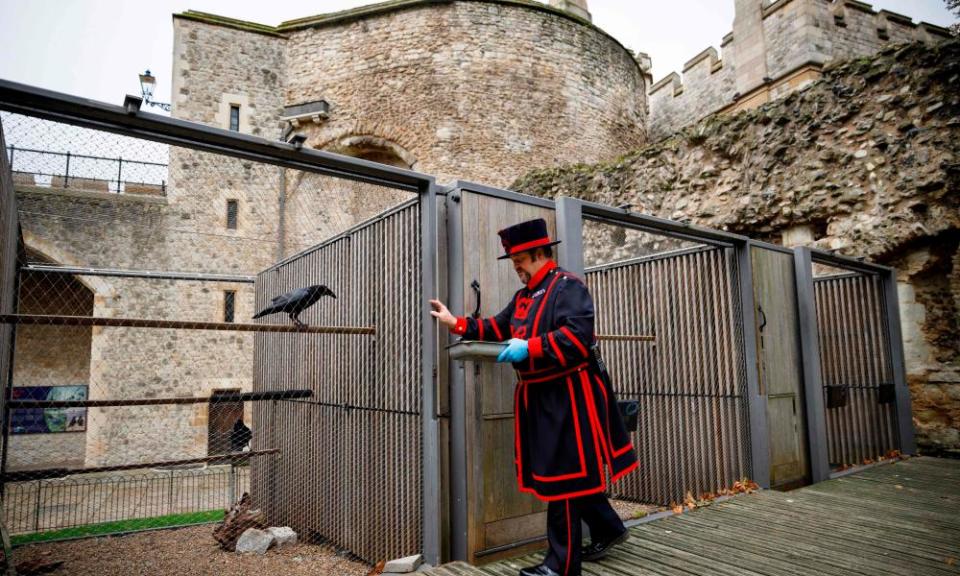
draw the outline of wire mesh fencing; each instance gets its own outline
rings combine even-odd
[[[814,282],[823,399],[826,415],[827,444],[830,466],[835,470],[880,460],[900,448],[898,441],[893,371],[890,355],[890,338],[887,325],[883,283],[876,275],[845,271],[838,268],[819,266]]]
[[[293,525],[307,540],[330,540],[371,561],[419,551],[418,372],[373,372],[375,355],[416,353],[420,330],[406,331],[397,342],[374,335],[418,325],[418,225],[393,252],[386,244],[395,238],[370,237],[364,251],[334,267],[303,271],[266,287],[261,280],[277,264],[401,203],[404,220],[393,227],[409,227],[419,208],[410,193],[291,168],[190,149],[5,112],[0,115],[22,239],[14,306],[2,310],[2,322],[14,332],[0,353],[13,360],[6,396],[2,467],[3,520],[17,543],[214,522],[246,492],[266,525]],[[298,522],[285,511],[316,508],[322,498],[341,503],[336,521],[353,530],[362,525],[367,532],[360,541],[316,514]],[[271,355],[292,359],[283,378],[258,378],[255,363],[268,359],[257,351],[269,340]],[[370,502],[414,494],[399,507],[355,505],[355,486],[364,486]],[[383,274],[384,259],[403,252],[403,286]],[[324,284],[333,296],[301,300],[297,290]],[[357,370],[340,361],[335,370],[309,370],[312,364],[348,356]],[[344,402],[369,409],[354,418],[340,414]],[[404,390],[396,404],[379,402],[381,391]],[[377,429],[380,411],[390,409],[415,415],[397,415]],[[365,298],[381,298],[383,315],[367,312]],[[289,294],[280,309],[254,320],[272,301]],[[400,525],[412,526],[409,538],[393,538]],[[353,437],[366,438],[367,448],[356,453]],[[413,465],[391,477],[386,470]],[[318,346],[332,355],[305,352]]]
[[[640,502],[669,505],[727,490],[750,475],[749,425],[741,313],[738,292],[738,269],[732,249],[669,238],[663,235],[587,221],[585,227],[586,281],[595,301],[597,340],[620,401],[637,401],[637,430],[632,434],[641,467],[614,486],[614,497]],[[653,337],[646,342],[628,337],[640,335]]]

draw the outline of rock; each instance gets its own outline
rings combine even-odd
[[[414,572],[424,560],[421,554],[415,555],[403,558],[391,560],[384,565],[383,572],[385,574],[398,574]]]
[[[860,159],[865,158],[868,154],[869,153],[865,150],[861,149],[862,150],[857,150],[854,154],[854,158]]]
[[[274,537],[272,533],[266,530],[262,530],[255,528],[248,528],[240,537],[237,541],[235,551],[239,553],[249,553],[264,554],[274,542]]]
[[[292,545],[297,543],[297,533],[289,527],[271,527],[266,530],[274,536],[274,542],[277,547],[281,547],[287,545]]]

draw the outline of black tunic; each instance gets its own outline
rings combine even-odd
[[[584,283],[574,275],[561,269],[551,260],[516,294],[504,310],[491,318],[477,319],[460,317],[453,331],[467,339],[497,341],[519,338],[527,340],[530,358],[513,365],[519,376],[514,398],[515,422],[515,459],[519,488],[545,501],[564,499],[606,491],[607,484],[605,468],[609,469],[611,483],[637,467],[638,463],[630,438],[622,423],[609,377],[597,361],[594,352],[594,308],[592,299]]]

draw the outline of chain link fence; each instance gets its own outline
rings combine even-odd
[[[336,372],[306,373],[309,363],[348,355],[358,369],[369,365],[372,353],[393,354],[375,334],[412,323],[417,329],[403,335],[405,346],[415,347],[420,340],[416,297],[382,303],[383,316],[369,313],[352,297],[362,277],[380,277],[385,284],[362,292],[371,296],[388,294],[393,283],[360,257],[337,268],[302,271],[282,282],[272,281],[273,266],[399,204],[417,209],[413,194],[390,188],[93,130],[3,111],[0,116],[23,242],[14,308],[2,311],[13,334],[0,353],[12,359],[3,434],[3,520],[15,544],[220,521],[245,492],[265,525],[292,525],[306,541],[331,541],[370,561],[420,550],[419,432],[416,415],[384,426],[382,439],[398,439],[390,459],[353,465],[347,433],[363,438],[372,424],[359,416],[331,426],[326,413],[349,414],[342,400],[326,393],[337,385],[358,390],[355,408],[379,409],[378,392],[407,386],[403,408],[414,412],[420,384],[419,373],[385,373],[369,384],[343,362]],[[291,517],[289,511],[313,506],[308,498],[326,498],[342,504],[333,524],[318,510],[312,517]],[[298,300],[297,289],[324,284],[330,293],[310,302]],[[400,491],[414,495],[408,506],[391,510],[382,499]],[[366,486],[377,508],[354,505],[356,485]],[[284,378],[276,378],[254,366],[278,366],[279,358],[290,358]],[[414,466],[395,478],[383,472],[409,456]],[[253,319],[285,293],[293,293],[278,310]],[[403,239],[411,258],[419,258],[418,236]],[[362,525],[365,532],[363,543],[343,532]],[[404,260],[409,278],[417,279],[418,261]],[[400,525],[413,527],[409,537],[394,538]],[[384,246],[371,242],[366,254],[371,256]],[[403,289],[419,290],[412,279]]]

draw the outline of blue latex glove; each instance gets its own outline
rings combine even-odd
[[[528,358],[528,344],[526,340],[516,338],[512,338],[507,342],[508,346],[498,355],[497,362],[520,362]]]

